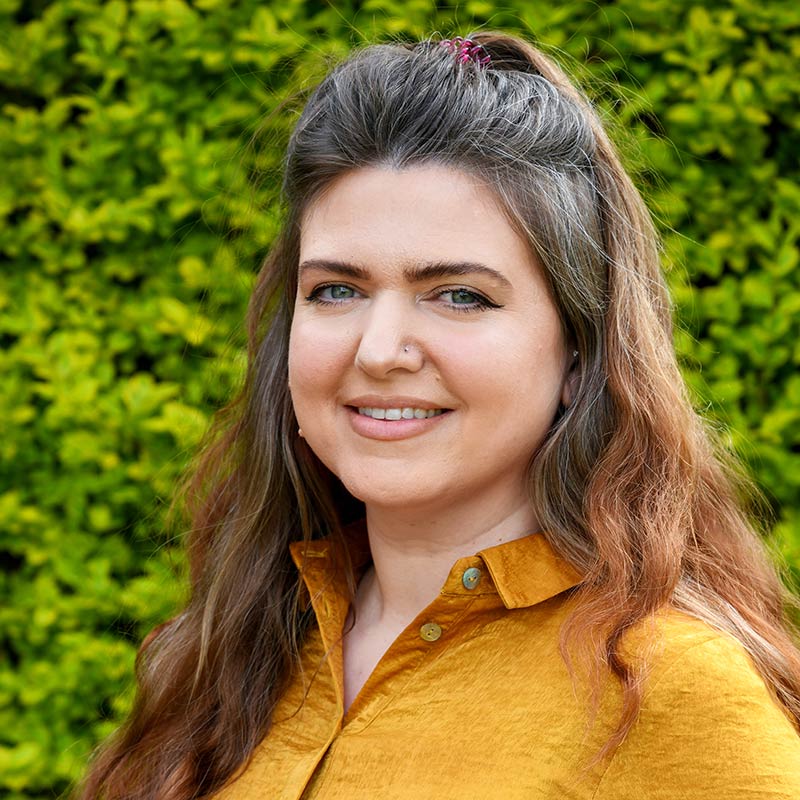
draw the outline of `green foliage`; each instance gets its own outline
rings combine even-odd
[[[5,568],[0,584],[0,793],[9,798],[51,798],[79,773],[91,747],[112,729],[130,704],[130,682],[136,648],[144,633],[172,613],[181,600],[182,557],[164,527],[164,508],[212,411],[227,400],[242,373],[243,314],[258,262],[278,229],[276,202],[281,149],[295,116],[278,104],[310,85],[353,44],[378,39],[463,34],[475,27],[504,28],[533,36],[581,78],[613,125],[657,219],[679,314],[677,343],[688,380],[700,405],[749,464],[777,511],[773,538],[795,569],[800,568],[800,273],[798,269],[800,112],[796,64],[800,51],[800,13],[792,3],[739,1],[695,3],[677,0],[463,2],[458,8],[422,0],[370,0],[342,3],[239,0],[0,0],[0,218],[0,322],[3,436],[0,442],[0,547]],[[262,145],[247,145],[258,129]]]

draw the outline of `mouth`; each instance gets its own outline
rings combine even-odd
[[[386,441],[403,440],[426,434],[446,424],[445,420],[453,413],[453,409],[439,408],[424,408],[407,406],[401,407],[369,407],[344,405],[352,430],[360,436],[369,439]]]
[[[421,420],[448,413],[451,409],[440,408],[432,409],[409,407],[363,407],[347,406],[352,410],[363,416],[376,420],[393,421],[410,420],[414,419]]]

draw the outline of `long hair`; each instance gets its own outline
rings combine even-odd
[[[341,534],[342,525],[364,511],[299,437],[287,385],[287,351],[297,280],[299,225],[303,212],[338,176],[361,167],[437,164],[468,172],[495,193],[509,219],[541,262],[563,323],[580,353],[580,377],[573,404],[557,417],[529,466],[530,496],[551,546],[585,576],[561,635],[561,651],[571,672],[575,653],[589,666],[596,691],[604,674],[616,675],[623,697],[618,725],[597,757],[610,754],[632,726],[641,702],[644,672],[623,656],[625,632],[670,605],[736,637],[790,717],[800,724],[800,658],[786,610],[791,601],[743,505],[740,472],[693,409],[678,368],[672,341],[672,308],[659,266],[657,240],[648,214],[591,105],[552,61],[521,38],[483,31],[470,37],[492,57],[489,67],[460,62],[435,42],[371,45],[334,68],[310,96],[290,139],[284,169],[285,225],[264,262],[248,310],[248,367],[241,393],[218,415],[195,467],[182,488],[188,510],[191,596],[184,612],[152,633],[139,652],[137,698],[131,717],[98,755],[79,793],[81,798],[187,800],[211,795],[240,769],[269,729],[273,711],[297,663],[308,619],[298,603],[300,581],[287,553],[289,542]]]

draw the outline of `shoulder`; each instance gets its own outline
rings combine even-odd
[[[737,639],[685,614],[670,609],[634,633],[629,646],[634,657],[645,655],[650,666],[639,717],[607,768],[595,798],[605,798],[703,798],[743,796],[775,800],[800,797],[800,737],[782,706],[767,686],[742,644]]]
[[[689,694],[697,702],[709,701],[712,707],[719,708],[728,700],[735,700],[735,707],[740,708],[746,699],[755,703],[772,717],[772,710],[777,710],[790,726],[789,719],[781,704],[769,689],[742,643],[731,634],[717,629],[705,622],[673,609],[668,609],[661,612],[649,625],[641,627],[632,637],[634,657],[646,656],[650,667],[645,687],[644,699],[649,708],[672,696]]]
[[[741,642],[729,633],[716,629],[704,621],[673,609],[665,609],[651,620],[638,626],[631,632],[626,640],[627,655],[634,660],[645,658],[649,666],[644,697],[661,695],[670,686],[692,685],[693,691],[716,693],[733,684],[757,687],[767,693],[766,686]]]
[[[743,730],[757,726],[762,738],[772,733],[778,736],[788,736],[800,755],[800,739],[785,709],[763,679],[742,643],[732,635],[714,628],[706,622],[672,609],[662,612],[651,622],[636,629],[628,642],[628,651],[633,660],[645,658],[648,668],[644,685],[643,700],[639,723],[645,725],[656,719],[674,729],[689,725],[695,731],[714,729],[718,733],[723,723],[735,721],[738,728]],[[738,740],[743,735],[730,730],[730,735]]]

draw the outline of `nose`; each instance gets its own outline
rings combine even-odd
[[[372,377],[383,378],[395,370],[418,371],[424,363],[423,350],[414,331],[413,316],[413,309],[409,308],[407,299],[387,296],[373,301],[371,307],[362,318],[362,327],[355,360],[357,366]]]

